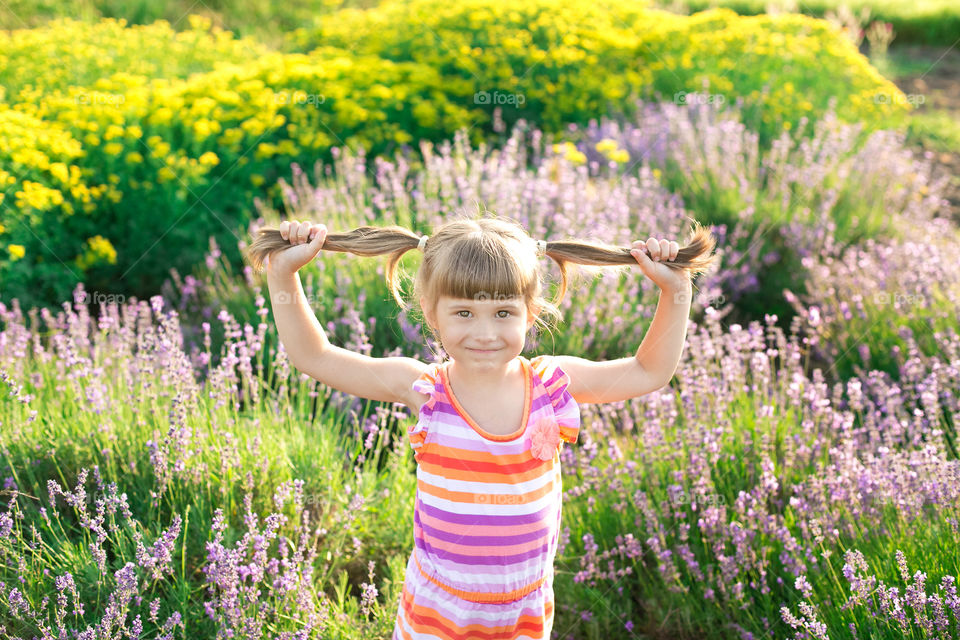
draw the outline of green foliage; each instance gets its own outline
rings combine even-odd
[[[869,7],[871,19],[893,24],[897,42],[923,43],[933,45],[952,46],[960,32],[960,14],[957,3],[952,0],[919,0],[912,2],[903,2],[899,0],[801,0],[796,2],[794,11],[822,19],[828,11],[835,11],[844,4],[856,13]],[[755,15],[764,13],[771,4],[770,0],[678,0],[673,6],[692,12],[718,7],[729,9],[741,15]]]
[[[447,95],[458,104],[478,105],[483,113],[474,126],[486,126],[495,107],[500,106],[507,125],[520,118],[535,121],[548,131],[559,131],[569,122],[585,123],[599,114],[632,113],[634,98],[687,101],[693,92],[706,92],[713,101],[743,102],[748,127],[759,132],[764,146],[783,129],[796,127],[803,116],[816,120],[834,99],[840,119],[850,122],[863,121],[868,129],[898,123],[909,109],[900,90],[878,74],[848,40],[826,22],[799,15],[741,17],[723,8],[688,17],[646,8],[628,0],[566,2],[560,6],[553,0],[538,0],[511,7],[498,0],[477,0],[453,4],[432,0],[408,2],[387,2],[370,11],[344,10],[332,18],[319,18],[315,27],[292,32],[290,40],[302,52],[319,45],[337,46],[398,61],[416,61],[435,69],[444,77]]]

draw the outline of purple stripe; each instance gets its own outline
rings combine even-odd
[[[415,507],[425,514],[451,524],[472,525],[480,524],[490,526],[513,526],[540,522],[552,515],[556,508],[556,504],[549,505],[538,511],[527,514],[507,515],[485,515],[452,513],[432,506],[418,500]]]
[[[473,556],[451,553],[441,549],[434,549],[421,538],[416,538],[415,543],[418,549],[432,557],[466,565],[499,566],[523,562],[543,557],[549,550],[549,543],[545,543],[538,548],[533,548],[527,553],[511,555],[493,555]]]
[[[424,525],[420,520],[418,514],[415,514],[415,519],[422,529],[425,537],[434,538],[441,541],[477,546],[507,546],[526,543],[543,538],[549,539],[551,532],[547,522],[542,529],[524,534],[510,535],[493,535],[475,536],[450,532]]]
[[[558,366],[554,370],[553,374],[548,381],[544,382],[544,386],[548,388],[552,386],[559,380],[564,377],[564,373]]]
[[[434,406],[429,413],[437,412],[458,418],[460,418],[460,415],[451,403],[438,399]],[[536,411],[550,404],[551,400],[546,392],[537,394],[531,401],[530,415]],[[423,410],[423,415],[428,415],[427,411]],[[464,422],[465,426],[469,425]]]

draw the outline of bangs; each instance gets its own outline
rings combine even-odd
[[[436,274],[435,289],[436,295],[475,300],[490,299],[504,299],[514,297],[526,298],[529,278],[524,276],[518,264],[518,256],[510,255],[503,243],[472,240],[451,248],[448,257],[450,267]]]

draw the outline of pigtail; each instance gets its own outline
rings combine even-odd
[[[592,266],[611,266],[615,265],[634,266],[638,263],[630,252],[633,247],[621,247],[599,243],[574,240],[547,241],[545,254],[557,263],[561,272],[561,281],[559,293],[553,304],[559,305],[568,287],[570,264],[578,264]],[[685,245],[680,248],[674,260],[659,263],[674,269],[686,271],[691,278],[706,271],[718,258],[712,254],[717,241],[711,232],[693,221],[693,227]]]
[[[403,305],[396,279],[398,264],[404,253],[418,247],[420,235],[400,226],[391,225],[383,227],[362,226],[344,233],[328,233],[322,246],[323,251],[345,252],[365,257],[371,257],[390,254],[386,269],[386,280],[391,293],[399,304]],[[278,229],[273,227],[262,227],[257,230],[255,239],[243,252],[255,272],[262,272],[266,259],[274,254],[292,246],[289,241],[284,239]]]

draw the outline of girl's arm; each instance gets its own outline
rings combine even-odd
[[[594,361],[571,356],[556,356],[553,361],[570,376],[570,382],[567,389],[578,403],[597,403],[616,402],[644,395],[667,385],[672,378],[679,363],[686,337],[688,318],[692,300],[692,284],[688,282],[685,286],[674,289],[661,290],[656,312],[652,322],[635,356],[609,361]]]
[[[310,308],[297,272],[268,265],[267,278],[273,312],[280,339],[291,363],[298,370],[337,390],[357,396],[374,400],[403,403],[416,412],[423,397],[411,389],[413,383],[427,366],[415,359],[402,357],[376,358],[338,347],[330,343],[319,321]]]

